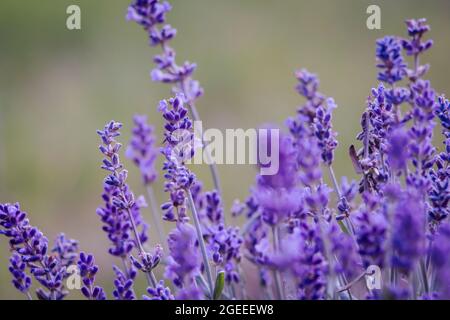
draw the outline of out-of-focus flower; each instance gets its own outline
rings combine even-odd
[[[147,288],[147,293],[148,291],[149,296],[144,295],[143,298],[145,300],[174,300],[175,298],[168,287],[165,287],[164,282],[162,279],[155,288],[151,287]]]
[[[126,156],[134,162],[134,164],[140,169],[142,180],[144,185],[148,185],[152,183],[156,180],[157,174],[155,168],[155,162],[157,158],[158,151],[155,147],[156,140],[153,132],[154,128],[147,123],[147,117],[144,115],[136,115],[133,119],[135,125],[132,131],[132,137],[126,152]]]

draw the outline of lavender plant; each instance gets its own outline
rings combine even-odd
[[[232,217],[243,216],[247,222],[240,228],[225,223],[227,213],[222,199],[217,169],[211,166],[215,190],[203,190],[202,183],[188,164],[196,152],[195,144],[185,144],[186,139],[195,142],[193,120],[199,119],[195,103],[204,91],[192,77],[197,65],[187,62],[179,66],[169,43],[177,31],[165,23],[170,4],[157,0],[136,0],[129,6],[127,18],[143,26],[148,35],[151,46],[161,46],[162,53],[153,57],[156,67],[151,73],[152,80],[172,84],[174,96],[159,103],[159,110],[164,120],[162,146],[158,149],[154,129],[144,116],[136,116],[126,155],[138,167],[143,185],[147,188],[150,207],[160,243],[150,243],[148,229],[142,214],[146,204],[145,197],[135,197],[128,182],[128,173],[120,159],[121,144],[117,141],[123,124],[113,121],[97,132],[101,139],[102,168],[108,172],[103,184],[102,204],[96,210],[110,243],[108,252],[122,263],[112,267],[115,275],[112,297],[119,300],[133,300],[139,297],[148,300],[197,299],[450,299],[450,232],[448,203],[450,198],[449,167],[450,138],[449,101],[436,93],[426,75],[430,65],[420,65],[421,54],[432,47],[432,41],[423,39],[430,29],[425,19],[407,21],[408,38],[387,36],[377,41],[375,51],[378,83],[370,93],[361,120],[361,131],[356,138],[359,148],[352,144],[348,154],[360,179],[359,183],[343,177],[340,184],[332,167],[338,140],[332,124],[332,114],[337,107],[333,99],[320,92],[318,77],[304,68],[296,72],[296,90],[306,100],[288,120],[278,139],[260,135],[258,139],[267,150],[274,150],[273,142],[279,146],[279,171],[272,175],[258,174],[244,203],[236,199],[230,211]],[[77,265],[82,283],[81,292],[87,299],[106,300],[106,292],[94,282],[99,270],[91,254],[79,253],[78,242],[60,234],[50,252],[47,238],[31,224],[18,204],[0,204],[0,234],[7,238],[12,252],[9,269],[14,287],[31,300],[34,291],[39,299],[63,299],[67,294],[66,282],[71,265]],[[433,145],[434,127],[440,123],[445,147],[439,149]],[[134,287],[140,273],[146,276],[149,285],[142,296]],[[162,181],[158,181],[155,163],[159,153],[164,157]],[[152,188],[161,188],[167,195],[167,200],[159,206]],[[166,236],[161,223],[171,224],[173,230]],[[380,286],[373,286],[370,279],[381,276]],[[248,270],[257,270],[257,281],[250,277]],[[259,288],[259,295],[249,295],[250,289]],[[332,188],[325,183],[328,175]],[[413,57],[409,65],[406,56]]]

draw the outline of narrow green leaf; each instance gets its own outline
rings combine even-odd
[[[220,271],[217,276],[215,283],[214,294],[214,300],[218,300],[221,297],[223,289],[224,289],[225,273],[224,271]]]

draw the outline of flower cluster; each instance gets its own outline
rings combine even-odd
[[[160,215],[153,192],[148,195],[155,221],[172,222],[173,229],[167,234],[157,225],[161,243],[148,250],[150,243],[141,210],[147,204],[143,196],[135,197],[128,182],[128,173],[120,159],[121,144],[117,141],[123,124],[113,121],[97,132],[101,139],[102,167],[108,173],[103,183],[102,205],[96,210],[110,242],[109,253],[122,261],[122,267],[114,266],[113,299],[131,301],[140,297],[146,300],[209,299],[450,299],[450,226],[449,222],[450,178],[450,138],[449,101],[437,93],[425,76],[429,65],[420,65],[419,56],[433,46],[431,40],[424,40],[424,34],[430,30],[425,19],[407,21],[408,40],[388,35],[375,43],[379,82],[370,93],[361,120],[362,129],[356,138],[360,147],[350,145],[349,156],[361,183],[337,178],[332,166],[338,142],[331,118],[337,103],[320,92],[318,77],[304,68],[296,72],[297,91],[306,100],[278,131],[276,138],[258,133],[258,147],[277,155],[278,171],[270,175],[258,174],[245,201],[236,200],[229,213],[217,181],[216,171],[212,170],[214,189],[205,191],[189,165],[198,147],[191,118],[198,119],[194,103],[203,91],[192,76],[196,66],[188,62],[180,66],[175,61],[175,52],[168,44],[177,32],[166,23],[166,15],[172,8],[167,2],[156,0],[134,0],[129,8],[127,17],[141,25],[148,34],[151,46],[161,46],[162,54],[153,57],[157,67],[152,72],[153,80],[174,84],[174,97],[160,102],[159,110],[164,120],[164,128],[161,152],[164,157],[162,187],[156,180],[155,162],[157,157],[154,130],[145,116],[136,116],[126,155],[139,168],[142,182],[147,189],[161,187],[169,195]],[[89,300],[106,300],[106,291],[95,283],[99,270],[92,255],[79,251],[79,243],[60,233],[50,251],[48,239],[32,225],[18,204],[0,204],[0,234],[8,239],[11,252],[9,268],[14,288],[32,300],[32,288],[37,285],[36,296],[40,299],[63,299],[68,293],[65,286],[72,264],[77,266],[82,283],[81,293]],[[444,147],[439,153],[432,143],[437,119],[442,127]],[[383,277],[381,287],[373,288],[361,279],[375,275],[373,270],[378,270]],[[135,285],[139,271],[146,276],[148,284],[143,295]],[[246,220],[240,229],[228,223],[229,216]],[[267,165],[258,158],[258,169]],[[407,56],[412,56],[412,67],[408,66]],[[333,189],[326,184],[327,174]],[[153,272],[163,266],[164,272]]]
[[[68,294],[65,289],[64,280],[68,277],[67,268],[74,263],[78,249],[78,243],[74,240],[68,239],[62,234],[57,237],[53,250],[53,254],[49,254],[48,240],[39,229],[31,225],[26,213],[21,210],[20,206],[17,202],[16,204],[0,204],[0,233],[8,238],[10,247],[13,253],[10,262],[10,266],[9,270],[13,277],[12,282],[17,289],[31,298],[29,290],[31,285],[30,273],[41,286],[36,289],[36,296],[42,300],[59,300],[64,298]]]

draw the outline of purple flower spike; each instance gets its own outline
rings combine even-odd
[[[10,259],[9,270],[13,277],[12,283],[16,289],[25,294],[27,294],[31,286],[31,278],[27,275],[26,270],[26,263],[22,259],[20,255],[14,252]]]
[[[166,121],[165,127],[164,140],[165,146],[161,151],[164,155],[166,159],[163,165],[164,175],[165,181],[164,186],[164,190],[170,194],[170,200],[162,205],[161,208],[164,213],[163,219],[169,221],[188,221],[186,204],[187,198],[187,192],[195,185],[196,177],[183,163],[192,158],[195,149],[193,145],[194,137],[191,120],[189,119],[187,110],[184,106],[183,96],[179,95],[177,97],[167,100],[161,101],[159,109]]]
[[[65,234],[62,233],[57,236],[52,251],[54,253],[58,256],[62,264],[66,267],[74,264],[78,256],[79,244],[77,240],[67,238]]]
[[[429,65],[419,65],[419,56],[433,46],[433,41],[429,40],[423,41],[424,34],[430,30],[430,26],[426,24],[426,19],[411,19],[406,21],[407,28],[408,30],[408,34],[410,38],[402,40],[402,45],[407,54],[414,57],[414,65],[412,70],[408,70],[408,76],[413,83],[425,75],[429,68]]]
[[[444,224],[439,228],[439,232],[435,239],[433,243],[433,247],[431,251],[431,256],[433,264],[436,269],[437,280],[436,283],[438,284],[440,293],[438,297],[441,299],[450,299],[450,224]]]
[[[195,229],[189,223],[178,223],[177,228],[172,231],[169,235],[168,243],[170,252],[170,256],[166,270],[166,276],[173,281],[176,286],[180,288],[194,286],[194,277],[200,273],[200,267],[201,263],[199,251],[196,246],[197,238]]]
[[[392,228],[392,247],[393,255],[391,261],[393,266],[406,273],[411,272],[417,264],[418,260],[424,252],[425,248],[425,228],[426,208],[416,189],[410,189],[402,190],[400,185],[394,184],[390,184],[385,187],[384,192],[386,196],[394,205],[394,216]]]
[[[94,286],[95,278],[98,271],[98,266],[93,263],[95,263],[93,255],[81,252],[77,263],[82,280],[83,286],[81,289],[83,295],[90,300],[106,300],[106,295],[103,289],[98,286]]]
[[[407,163],[409,159],[409,136],[407,132],[403,128],[399,128],[394,131],[389,135],[388,140],[388,148],[387,152],[388,156],[388,161],[389,165],[393,170],[398,171],[402,171],[406,169]]]
[[[185,94],[186,100],[191,106],[197,98],[203,95],[203,90],[198,81],[191,79],[196,68],[196,64],[185,61],[182,65],[178,65],[175,58],[176,54],[174,49],[170,47],[170,42],[176,35],[177,31],[169,25],[165,24],[167,12],[171,11],[171,6],[167,1],[151,0],[135,0],[130,6],[128,10],[127,19],[135,21],[142,26],[148,34],[151,46],[161,46],[162,50],[161,54],[155,56],[153,60],[157,67],[151,71],[151,79],[156,82],[169,83],[174,85],[174,92]]]
[[[387,36],[383,38],[376,41],[376,55],[378,62],[377,66],[380,70],[378,74],[378,80],[391,84],[393,84],[396,82],[401,81],[406,74],[406,68],[407,66],[401,54],[401,43],[396,37],[392,36]]]
[[[322,159],[326,165],[331,165],[333,160],[334,155],[334,151],[338,144],[336,138],[337,134],[332,129],[332,112],[337,106],[332,98],[328,98],[326,101],[326,107],[322,106],[317,109],[316,116],[314,123],[314,128],[315,134],[318,140],[318,144],[322,151]]]
[[[174,300],[175,298],[172,294],[169,288],[164,286],[164,282],[162,279],[158,284],[156,288],[151,288],[150,286],[147,290],[147,291],[150,296],[143,295],[143,299],[146,300]]]
[[[127,158],[131,159],[140,170],[142,179],[144,185],[148,185],[156,181],[157,175],[155,168],[155,162],[159,151],[155,147],[156,139],[154,135],[154,128],[147,123],[147,117],[144,115],[136,115],[133,119],[135,125],[132,131],[132,137],[126,152]]]
[[[137,272],[131,271],[131,274],[126,274],[116,266],[113,266],[114,274],[115,272],[116,277],[114,281],[114,286],[113,295],[116,300],[135,300],[136,298],[133,288],[134,280]],[[130,271],[127,272],[130,273]]]
[[[115,255],[119,255],[123,256],[127,253],[131,251],[130,245],[127,241],[129,237],[127,234],[129,229],[133,231],[135,238],[133,242],[141,252],[142,250],[141,246],[147,239],[146,231],[148,227],[141,217],[140,208],[145,205],[141,198],[136,199],[126,182],[128,174],[127,170],[123,170],[123,165],[120,161],[119,152],[121,148],[121,144],[114,139],[119,135],[122,124],[111,120],[105,127],[103,131],[96,131],[102,140],[103,144],[99,146],[99,149],[104,156],[102,168],[110,173],[105,179],[104,184],[105,192],[103,196],[105,203],[105,207],[97,210],[102,219],[107,225],[104,229],[109,235],[110,239],[114,242],[118,241],[110,252]],[[115,231],[120,235],[116,237]]]
[[[419,54],[431,48],[433,44],[433,40],[428,40],[424,42],[421,41],[424,34],[430,30],[430,26],[426,24],[426,19],[423,18],[415,20],[415,19],[406,20],[407,29],[408,31],[408,35],[412,38],[409,40],[403,40],[402,43],[403,47],[406,51],[408,55],[414,55]]]

